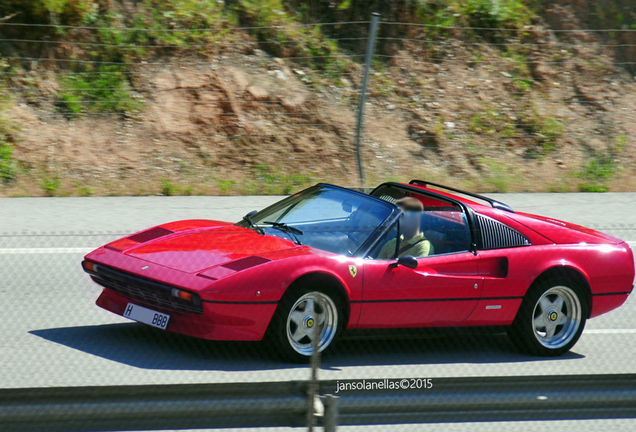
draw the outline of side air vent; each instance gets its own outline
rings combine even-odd
[[[160,227],[156,227],[129,237],[129,239],[136,242],[142,243],[173,233],[173,231]]]
[[[481,215],[477,215],[477,223],[479,227],[481,236],[481,249],[485,250],[490,249],[494,249],[516,247],[530,245],[529,241],[524,235],[502,223],[492,218]]]
[[[264,258],[256,256],[252,256],[241,259],[222,265],[222,267],[236,271],[240,271],[252,267],[263,264],[271,260]]]

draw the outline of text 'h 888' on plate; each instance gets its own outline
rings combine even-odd
[[[141,306],[130,303],[128,303],[123,316],[127,318],[153,326],[165,330],[168,324],[170,316]]]

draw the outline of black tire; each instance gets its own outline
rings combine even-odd
[[[576,343],[582,334],[588,314],[588,306],[582,288],[569,278],[560,277],[540,280],[535,283],[526,295],[512,325],[508,330],[508,334],[512,342],[521,351],[533,355],[549,357],[562,355],[570,350]]]
[[[323,353],[334,345],[346,324],[343,304],[339,297],[330,290],[311,287],[298,287],[287,292],[281,301],[272,319],[266,339],[275,350],[276,355],[285,360],[297,363],[306,363],[310,360],[312,350],[310,333],[320,316],[325,316],[319,344],[319,351]],[[314,312],[303,310],[313,298]],[[300,318],[300,326],[296,324],[292,318],[292,311],[298,312],[295,317]],[[294,341],[292,333],[303,336],[303,331],[307,333],[298,341]],[[299,333],[293,332],[297,328]]]

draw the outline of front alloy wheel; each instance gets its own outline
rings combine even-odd
[[[327,295],[317,291],[313,291],[305,294],[298,299],[292,307],[287,317],[286,330],[288,340],[293,349],[298,353],[305,356],[310,356],[312,352],[312,344],[317,332],[316,328],[320,329],[320,333],[318,343],[318,348],[319,352],[323,351],[333,340],[338,326],[338,315],[336,306],[333,300]]]
[[[322,352],[333,344],[341,331],[343,318],[342,309],[335,297],[323,291],[304,289],[288,293],[281,302],[272,322],[270,330],[270,335],[279,353],[286,359],[298,362],[306,362],[312,354],[314,338],[318,337],[318,351]],[[319,335],[315,334],[319,328]]]

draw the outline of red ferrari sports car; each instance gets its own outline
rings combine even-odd
[[[504,326],[513,342],[525,352],[549,357],[567,352],[578,341],[587,320],[623,305],[632,290],[635,272],[632,249],[623,241],[594,230],[544,217],[513,211],[509,206],[486,197],[416,179],[408,184],[384,183],[368,194],[328,184],[318,184],[259,211],[250,213],[237,223],[208,220],[187,220],[164,224],[114,241],[87,254],[81,266],[103,289],[96,305],[114,313],[165,330],[211,340],[260,340],[267,337],[288,360],[305,360],[312,352],[312,341],[322,351],[332,346],[344,329],[398,329],[432,327]]]

